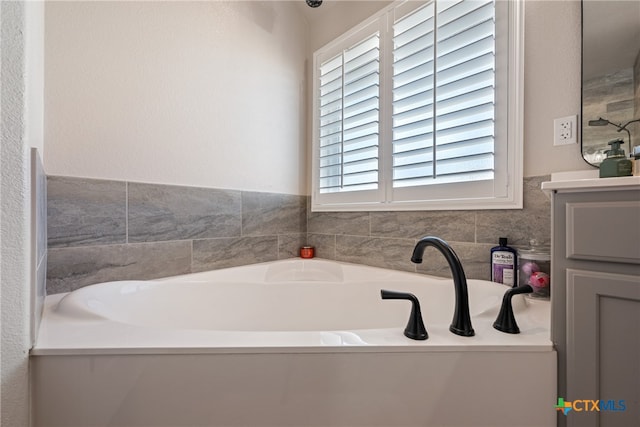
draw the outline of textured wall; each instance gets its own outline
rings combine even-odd
[[[556,172],[592,169],[582,158],[580,144],[553,146],[553,123],[556,118],[580,114],[581,104],[581,0],[547,1],[525,0],[525,65],[524,176],[540,176]]]
[[[450,276],[449,268],[444,258],[436,250],[427,249],[423,263],[417,266],[409,261],[417,239],[427,235],[437,236],[449,242],[460,258],[468,278],[489,279],[489,259],[490,249],[498,244],[498,237],[507,237],[511,246],[528,247],[529,239],[535,239],[541,244],[550,245],[550,200],[540,189],[540,183],[549,180],[548,176],[524,178],[524,210],[499,210],[416,212],[320,212],[310,213],[308,223],[308,242],[317,247],[318,257],[408,271],[413,271],[440,276]]]
[[[307,209],[308,197],[277,194],[121,182],[62,177],[48,177],[48,236],[49,242],[48,293],[70,291],[86,285],[110,280],[147,279],[296,257],[300,246],[309,243],[315,245],[317,257],[388,268],[449,277],[448,267],[443,257],[435,251],[427,250],[423,264],[417,267],[408,260],[418,238],[432,234],[447,240],[458,254],[469,278],[489,279],[489,249],[497,244],[498,237],[507,237],[512,245],[526,247],[532,237],[545,245],[550,243],[550,201],[539,188],[546,177],[525,178],[524,210],[377,212],[312,213]]]
[[[305,166],[306,148],[304,142],[306,25],[294,1],[85,1],[57,2],[46,2],[45,73],[45,164],[48,175],[56,175],[296,194],[306,194]]]
[[[306,196],[163,185],[52,176],[48,178],[48,293],[67,292],[89,284],[113,280],[136,279],[148,279],[294,257],[306,240]]]
[[[26,87],[30,87],[30,80],[38,71],[29,58],[37,55],[37,42],[26,42],[37,17],[38,5],[29,5],[25,2],[0,2],[0,91],[1,140],[0,149],[0,200],[1,204],[0,225],[0,277],[1,281],[0,304],[1,341],[0,348],[0,425],[8,427],[29,425],[29,388],[28,353],[30,346],[30,294],[32,249],[30,235],[29,147],[31,140],[38,140],[37,126],[31,128],[34,119],[30,113],[39,107],[28,100]]]

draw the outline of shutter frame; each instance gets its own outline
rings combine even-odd
[[[523,59],[524,37],[523,33],[524,9],[522,2],[504,2],[496,1],[496,39],[495,56],[501,57],[508,52],[509,57],[505,64],[496,65],[496,90],[495,103],[502,105],[493,116],[484,109],[489,102],[482,101],[487,95],[487,73],[483,71],[466,75],[468,85],[476,90],[481,101],[474,102],[471,96],[460,95],[460,85],[442,78],[436,90],[437,108],[435,130],[437,137],[436,150],[440,152],[436,159],[436,171],[442,161],[440,182],[412,187],[392,186],[394,170],[409,169],[413,164],[410,156],[416,156],[417,162],[429,165],[428,147],[415,146],[421,129],[409,130],[405,119],[413,114],[428,114],[429,107],[417,105],[411,97],[417,97],[422,88],[416,88],[415,80],[409,80],[395,88],[385,83],[393,77],[393,69],[388,57],[391,37],[381,32],[380,71],[381,75],[379,112],[381,116],[379,127],[380,144],[379,175],[382,184],[375,190],[319,194],[317,174],[319,144],[314,136],[312,191],[312,211],[483,209],[516,209],[522,207],[522,183]],[[391,27],[395,18],[410,14],[424,5],[417,2],[396,2],[335,41],[341,43],[365,29]],[[470,52],[450,50],[448,58],[435,65],[438,73],[453,73]],[[476,117],[467,132],[450,126],[456,123],[456,104],[461,105]],[[455,182],[455,162],[461,165],[469,164],[480,165],[477,172],[467,174],[470,182]],[[391,93],[405,89],[406,93],[393,117],[391,110],[385,111]],[[497,145],[492,155],[487,133],[492,121],[500,124],[495,131]],[[473,41],[466,49],[487,54],[487,39]],[[327,53],[333,42],[314,53],[314,81],[317,80],[318,57]],[[371,161],[361,148],[354,148],[354,156],[362,154],[358,161]],[[313,134],[319,135],[317,125],[319,108],[314,108]],[[474,1],[470,8],[476,10],[486,7],[489,2]],[[498,172],[491,180],[486,171],[495,166]],[[458,4],[466,1],[454,0],[447,3]],[[389,141],[395,138],[393,148]],[[411,71],[411,66],[402,71]]]

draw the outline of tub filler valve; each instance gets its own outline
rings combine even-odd
[[[405,329],[404,334],[408,338],[416,340],[425,340],[429,337],[422,319],[419,301],[416,296],[410,293],[406,293],[386,290],[381,290],[381,295],[382,299],[402,299],[412,301],[412,308],[409,320]]]
[[[461,262],[456,254],[447,242],[437,237],[427,236],[419,240],[414,249],[411,259],[412,263],[421,263],[425,249],[430,246],[435,248],[444,255],[448,263],[452,273],[455,292],[455,308],[453,320],[449,329],[453,333],[462,336],[472,336],[475,334],[470,320],[468,293],[466,278]]]
[[[513,334],[518,334],[520,331],[514,316],[512,304],[512,299],[513,295],[531,293],[535,290],[529,285],[522,285],[514,288],[510,288],[505,292],[500,311],[496,320],[493,324],[494,328],[502,332]]]

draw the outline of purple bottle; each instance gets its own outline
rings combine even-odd
[[[499,283],[513,287],[517,285],[517,251],[507,245],[507,238],[501,237],[499,240],[499,246],[493,247],[491,250],[491,281]]]

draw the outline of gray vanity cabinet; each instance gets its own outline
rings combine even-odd
[[[552,338],[558,352],[558,396],[577,406],[565,416],[558,411],[558,426],[640,426],[640,187],[635,179],[619,187],[602,188],[595,183],[593,187],[582,185],[577,188],[550,188],[552,196]],[[574,402],[578,400],[600,401],[596,404],[592,402]]]

